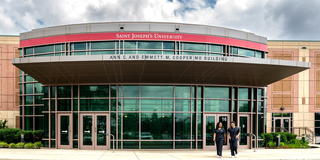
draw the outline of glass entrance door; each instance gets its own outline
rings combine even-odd
[[[109,146],[108,139],[109,139],[107,134],[109,129],[108,124],[109,120],[108,115],[104,114],[81,114],[80,118],[80,136],[81,134],[80,143],[80,147],[83,149],[108,149],[108,144]]]
[[[229,116],[227,115],[209,114],[205,114],[207,115],[204,115],[204,123],[205,121],[203,128],[205,129],[203,137],[205,138],[204,141],[204,149],[215,149],[215,143],[213,140],[214,129],[216,128],[216,124],[219,122],[222,122],[225,130],[226,131],[224,143],[225,146],[224,147],[228,145],[227,136],[227,129],[229,125]]]
[[[273,128],[273,132],[291,132],[291,127],[290,118],[286,117],[275,117],[274,120]]]
[[[58,148],[72,148],[71,137],[72,133],[71,132],[71,116],[68,114],[59,114],[58,117]]]
[[[244,116],[240,115],[239,118],[239,124],[240,132],[239,143],[240,147],[245,148],[249,147],[249,142],[250,138],[246,135],[249,133],[249,127],[250,129],[249,124],[250,124],[249,121],[249,116]]]

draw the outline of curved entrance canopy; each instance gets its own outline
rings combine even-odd
[[[70,84],[108,83],[177,83],[206,84],[256,86],[265,86],[302,71],[310,68],[310,64],[305,62],[278,60],[254,58],[231,57],[192,55],[144,55],[136,54],[134,55],[112,55],[68,56],[37,57],[21,58],[17,58],[13,60],[13,64],[43,84],[47,85]]]

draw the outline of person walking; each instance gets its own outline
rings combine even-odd
[[[215,141],[216,145],[217,153],[217,155],[220,159],[222,157],[222,153],[224,141],[224,138],[225,130],[224,130],[222,122],[218,122],[216,126],[216,129],[214,131],[213,141]]]
[[[230,124],[230,128],[228,128],[228,132],[230,136],[229,137],[229,141],[231,153],[231,157],[237,157],[238,152],[237,147],[238,149],[238,143],[240,131],[241,130],[237,127],[236,126],[234,121],[233,120]]]

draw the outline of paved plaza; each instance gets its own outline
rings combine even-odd
[[[191,150],[125,150],[114,150],[116,151],[108,150],[78,150],[46,149],[38,149],[34,150],[24,149],[0,149],[0,159],[3,160],[209,160],[218,159],[215,155],[215,151]],[[320,160],[320,148],[315,148],[311,149],[260,149],[255,152],[252,150],[241,150],[238,158],[230,158],[230,153],[228,149],[223,152],[223,159],[257,159],[266,160],[270,159],[275,160],[282,160],[291,159],[289,160],[297,159],[295,160],[307,159]]]

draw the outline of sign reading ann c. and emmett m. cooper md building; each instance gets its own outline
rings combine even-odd
[[[222,62],[227,62],[229,61],[228,57],[222,56],[213,56],[195,55],[170,55],[152,54],[133,54],[129,55],[123,54],[120,54],[116,55],[102,55],[104,56],[104,60],[121,60],[119,61],[126,60],[146,60],[173,61],[203,61]]]

